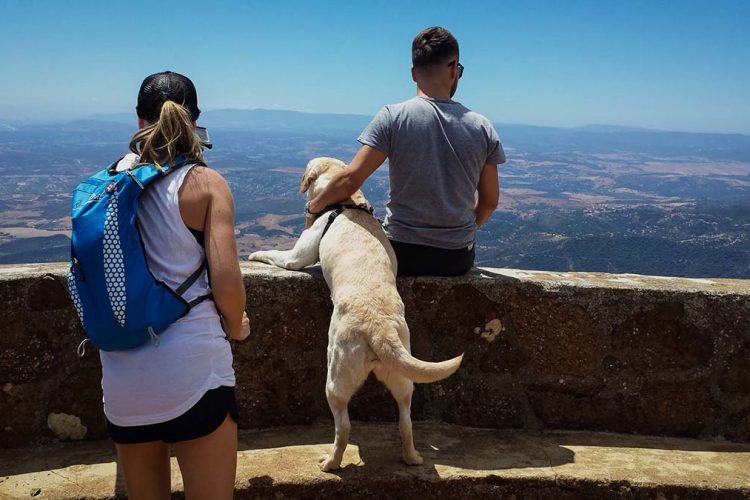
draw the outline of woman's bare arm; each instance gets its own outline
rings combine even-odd
[[[245,314],[246,294],[239,266],[236,237],[234,231],[234,201],[226,180],[217,172],[207,167],[195,166],[187,176],[180,193],[180,208],[183,219],[188,226],[196,229],[203,228],[205,239],[205,249],[214,301],[221,316],[228,336],[233,339],[242,340],[249,335],[249,323]]]

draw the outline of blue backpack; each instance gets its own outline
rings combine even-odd
[[[81,356],[85,353],[85,344],[89,339],[97,348],[107,351],[131,349],[150,342],[157,347],[159,343],[158,335],[174,322],[188,313],[193,306],[210,298],[210,294],[188,302],[181,296],[200,276],[207,267],[206,261],[180,286],[174,290],[154,277],[149,270],[137,220],[139,199],[151,183],[184,165],[187,161],[180,156],[173,165],[141,164],[124,171],[116,171],[118,161],[80,183],[73,192],[72,211],[71,265],[68,277],[68,289],[83,327],[89,338],[80,343],[78,351]]]

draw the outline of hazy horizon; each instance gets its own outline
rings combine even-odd
[[[497,126],[546,128],[566,130],[593,131],[605,131],[610,132],[625,131],[659,132],[689,134],[732,135],[750,137],[750,131],[746,133],[692,130],[663,129],[607,123],[584,123],[579,125],[559,126],[534,123],[492,121]],[[0,113],[0,125],[21,126],[41,126],[70,123],[90,120],[117,123],[136,123],[137,117],[134,111],[130,112],[122,111],[105,112],[62,117],[55,119],[36,119],[7,117]],[[276,108],[228,108],[202,109],[202,117],[218,112],[231,111],[261,111],[297,113],[307,115],[354,117],[370,120],[371,115],[359,113],[315,112]],[[351,127],[354,131],[357,127]],[[200,118],[197,123],[201,124]]]

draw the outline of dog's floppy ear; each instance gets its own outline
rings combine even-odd
[[[301,180],[299,191],[304,194],[309,188],[312,183],[320,176],[320,170],[319,165],[316,161],[313,165],[314,159],[308,163],[308,164],[305,172]]]

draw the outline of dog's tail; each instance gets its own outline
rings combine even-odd
[[[463,358],[463,354],[454,358],[440,362],[428,362],[420,360],[411,355],[404,346],[396,330],[392,330],[391,332],[378,338],[370,339],[370,346],[383,364],[416,383],[429,383],[439,381],[452,375],[459,367]]]

